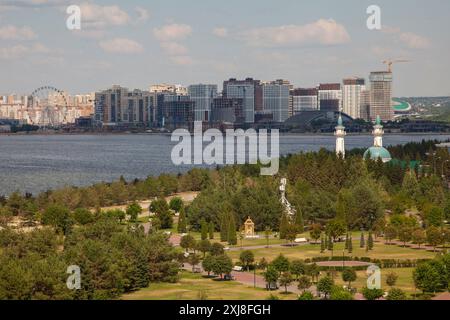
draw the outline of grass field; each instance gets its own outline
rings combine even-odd
[[[174,284],[162,283],[151,284],[148,288],[129,294],[123,296],[122,299],[127,300],[199,300],[202,293],[205,294],[208,300],[264,300],[268,298],[270,294],[268,291],[262,289],[250,287],[236,282],[219,281],[215,281],[211,279],[205,278],[198,274],[194,274],[187,272],[182,272],[180,281]],[[295,299],[298,297],[295,294],[285,295],[274,293],[281,299]]]
[[[353,241],[353,251],[352,256],[357,257],[368,257],[380,259],[413,259],[434,258],[437,254],[423,250],[416,250],[393,245],[386,245],[381,242],[376,242],[373,250],[368,252],[363,248],[359,248],[359,241]],[[330,256],[332,255],[330,251],[326,251],[325,253],[320,253],[320,245],[315,245],[307,244],[294,247],[274,247],[251,250],[254,252],[256,261],[264,257],[266,260],[270,261],[277,257],[280,253],[291,259],[304,259],[322,256]],[[342,256],[344,247],[344,243],[336,243],[334,246],[334,256]],[[239,259],[240,251],[231,251],[227,253],[236,261]],[[346,251],[344,255],[348,256],[349,255]]]

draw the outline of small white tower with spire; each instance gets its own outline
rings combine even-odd
[[[374,138],[374,147],[378,147],[382,148],[383,146],[383,138],[384,132],[383,127],[381,124],[381,120],[380,116],[377,116],[375,125],[374,126],[373,134]]]
[[[344,139],[346,135],[345,128],[343,124],[342,115],[339,115],[338,124],[335,128],[336,144],[336,154],[339,158],[340,155],[343,158],[345,158],[345,139]]]

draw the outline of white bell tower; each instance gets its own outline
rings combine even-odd
[[[384,132],[383,127],[381,124],[381,120],[379,116],[377,116],[376,122],[374,126],[373,134],[374,136],[374,147],[383,147],[383,138]]]
[[[338,120],[338,124],[335,128],[336,144],[336,154],[339,158],[340,155],[343,158],[345,158],[345,139],[344,139],[346,135],[345,128],[343,124],[342,116],[340,115]]]

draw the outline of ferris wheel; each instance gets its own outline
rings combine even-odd
[[[38,88],[32,92],[28,105],[28,119],[30,123],[42,127],[56,127],[67,122],[68,105],[66,97],[63,91],[51,86],[44,86],[39,88]]]

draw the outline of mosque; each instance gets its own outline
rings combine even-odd
[[[378,116],[375,123],[373,132],[374,140],[374,145],[367,150],[364,154],[364,159],[371,158],[369,159],[376,160],[381,159],[384,163],[391,162],[392,158],[388,150],[383,147],[383,138],[384,132],[380,117]],[[342,116],[339,116],[338,123],[335,129],[336,143],[336,154],[341,157],[345,159],[345,137],[346,135],[345,128],[343,124]]]

